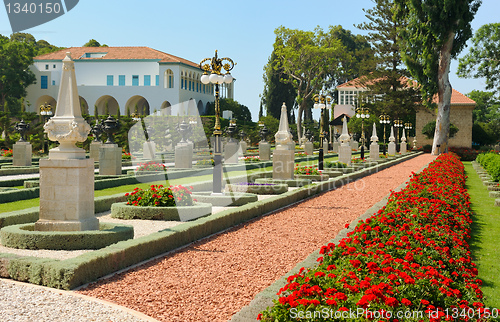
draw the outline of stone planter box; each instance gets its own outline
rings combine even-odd
[[[489,193],[489,197],[492,198],[496,198],[494,199],[500,198],[500,191],[490,191]]]
[[[488,185],[487,187],[488,191],[500,191],[500,186],[496,185]]]
[[[228,193],[224,193],[220,195],[213,195],[212,192],[193,192],[191,196],[199,202],[212,204],[212,206],[220,207],[233,206],[240,206],[249,203],[258,201],[258,195],[251,193],[242,193],[236,192]]]
[[[258,183],[249,185],[239,184],[225,184],[225,192],[241,192],[266,195],[271,194],[280,194],[288,191],[288,184],[266,183]]]
[[[255,178],[255,183],[266,183],[285,184],[289,186],[287,187],[300,187],[311,184],[313,180],[307,179],[291,179],[287,180],[267,178],[257,178],[256,180]]]
[[[187,221],[212,214],[212,205],[207,203],[195,202],[193,206],[165,207],[142,207],[127,205],[125,201],[121,203],[114,203],[111,207],[111,217],[119,219],[136,219],[153,220],[176,221]]]
[[[295,178],[302,179],[309,179],[313,181],[325,181],[329,180],[329,176],[326,174],[323,174],[319,175],[295,175]]]

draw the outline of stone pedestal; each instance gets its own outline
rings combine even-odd
[[[247,142],[242,140],[240,142],[240,147],[243,154],[245,154],[247,149]]]
[[[151,141],[148,141],[143,143],[143,158],[149,160],[154,160],[156,157],[156,146],[155,142]]]
[[[374,142],[370,144],[370,156],[369,156],[371,160],[378,160],[380,156],[379,153],[379,145],[376,143]]]
[[[90,145],[90,151],[89,158],[94,160],[94,162],[98,162],[99,160],[99,150],[103,145],[103,143],[99,142],[92,142]]]
[[[400,153],[403,154],[407,152],[407,146],[406,142],[401,142],[400,145]]]
[[[238,162],[238,153],[240,146],[241,145],[237,142],[229,142],[224,145],[224,163],[227,164],[237,164]]]
[[[32,164],[32,145],[28,142],[16,142],[13,146],[13,166],[24,166],[24,167],[33,165]]]
[[[99,230],[99,222],[94,213],[94,162],[90,159],[49,160],[45,159],[40,159],[40,208],[39,219],[35,224],[35,230],[40,231],[66,231]]]
[[[103,144],[99,151],[99,175],[122,175],[122,152],[120,148],[115,144]]]
[[[351,165],[352,153],[351,147],[350,144],[345,144],[347,145],[341,145],[339,148],[339,154],[338,158],[339,162],[341,162],[346,164],[349,166]]]
[[[283,180],[294,179],[294,150],[284,149],[275,149],[273,155],[273,179]]]
[[[311,142],[307,141],[304,145],[304,149],[305,153],[309,156],[312,156],[314,152],[314,144]]]
[[[352,150],[354,151],[358,151],[359,149],[359,143],[356,141],[351,141],[350,144]]]
[[[388,145],[388,155],[396,155],[396,143],[392,142],[391,141]]]
[[[261,142],[263,141],[259,142],[259,157],[261,161],[267,161],[271,159],[271,144],[267,142]]]
[[[335,153],[339,153],[339,151],[340,143],[338,142],[334,142],[333,145],[333,152]]]
[[[175,168],[192,168],[193,153],[193,149],[192,145],[188,142],[184,142],[182,143],[178,143],[175,148]]]

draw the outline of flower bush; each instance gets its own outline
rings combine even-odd
[[[309,269],[302,268],[299,273],[288,277],[286,285],[278,292],[279,298],[272,307],[259,314],[258,319],[265,321],[290,321],[293,316],[314,317],[314,321],[348,320],[333,318],[333,314],[348,312],[362,312],[362,315],[348,315],[350,321],[476,321],[495,313],[484,307],[480,286],[482,282],[477,276],[478,272],[473,262],[467,241],[470,237],[471,213],[469,197],[465,188],[465,175],[463,166],[455,154],[442,154],[422,172],[413,176],[404,190],[391,194],[387,205],[365,221],[360,221],[354,230],[336,244],[331,243],[321,248],[317,267]],[[396,313],[417,312],[416,317],[397,318]]]
[[[298,157],[307,157],[308,155],[307,153],[303,152],[297,152],[296,155]]]
[[[475,160],[477,156],[482,152],[480,151],[475,149],[467,148],[449,147],[449,152],[455,153],[459,156],[461,161],[471,161]]]
[[[338,168],[336,169],[343,168],[347,168],[347,164],[342,162],[338,162],[328,161],[324,163],[324,167],[329,168]]]
[[[0,154],[0,156],[7,157],[12,157],[13,155],[13,150],[11,149],[7,150],[2,150]]]
[[[301,166],[298,164],[297,163],[294,170],[294,174],[301,175],[320,175],[323,173],[319,170],[314,166]]]
[[[260,162],[260,157],[256,156],[248,156],[243,159],[245,163]]]
[[[139,165],[136,171],[165,171],[167,167],[164,164],[155,162],[154,161],[150,161],[150,162],[143,163],[139,164]]]
[[[388,157],[387,153],[386,155],[382,154],[379,154],[379,158],[383,158],[387,159]]]
[[[187,206],[192,206],[196,200],[192,198],[191,193],[192,187],[189,189],[181,185],[165,187],[162,185],[151,185],[149,190],[143,190],[139,188],[135,188],[131,193],[126,193],[127,201],[127,205],[131,205],[141,207],[164,207]]]
[[[366,162],[366,159],[362,158],[360,158],[354,157],[353,159],[352,157],[351,163],[357,164]]]
[[[131,153],[125,152],[123,152],[122,155],[122,159],[125,160],[131,160],[132,158],[132,157]]]
[[[203,160],[198,160],[195,165],[198,166],[213,166],[214,164],[214,160],[212,159],[201,159]]]

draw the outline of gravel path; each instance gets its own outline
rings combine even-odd
[[[349,223],[409,178],[412,171],[416,171],[433,160],[433,156],[425,154],[337,189],[236,227],[230,230],[195,243],[176,252],[105,280],[94,283],[78,293],[107,300],[143,313],[161,321],[227,321],[234,314],[249,303],[256,295],[294,267],[311,253],[330,240]]]

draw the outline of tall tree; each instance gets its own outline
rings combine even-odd
[[[405,119],[409,121],[414,118],[417,103],[421,100],[418,89],[412,81],[408,79],[410,75],[402,60],[399,44],[399,30],[405,28],[407,24],[405,19],[393,20],[393,13],[392,9],[394,2],[393,0],[374,0],[375,6],[371,9],[363,9],[368,22],[357,25],[357,28],[368,31],[368,40],[374,51],[373,58],[369,66],[372,66],[372,72],[366,75],[360,79],[364,86],[369,89],[369,96],[376,99],[369,101],[373,101],[371,114],[378,115],[382,113],[390,115],[392,119]]]
[[[317,27],[314,31],[305,31],[294,29],[289,29],[282,26],[275,30],[277,40],[274,45],[274,49],[276,56],[274,63],[275,70],[289,77],[284,81],[291,83],[297,92],[297,96],[296,100],[298,105],[297,126],[297,136],[302,138],[302,121],[307,110],[311,105],[311,100],[312,96],[324,88],[331,89],[334,83],[344,71],[343,61],[349,60],[345,47],[339,39],[331,37],[331,30],[335,27],[330,27],[329,32],[324,32],[321,28]]]
[[[477,31],[472,39],[472,46],[469,52],[463,57],[459,59],[459,65],[457,73],[459,77],[470,78],[470,77],[477,78],[486,78],[486,88],[500,90],[500,23],[492,23],[481,26]]]
[[[12,102],[16,101],[26,95],[26,88],[31,84],[35,83],[36,79],[34,74],[28,67],[33,64],[34,51],[34,47],[31,42],[23,41],[10,41],[0,37],[0,106],[5,106],[5,102],[9,100]]]
[[[438,109],[436,120],[436,128],[433,142],[432,153],[437,154],[439,144],[442,150],[447,149],[450,123],[450,111],[452,88],[449,78],[449,72],[451,59],[456,57],[466,45],[466,41],[472,36],[471,22],[481,3],[481,0],[435,0],[431,1],[423,0],[394,0],[395,18],[409,21],[406,27],[400,29],[401,39],[402,56],[411,74],[419,82],[424,104],[430,107],[434,105],[432,100],[437,93]]]
[[[276,68],[276,64],[278,63],[275,50],[274,49],[267,64],[264,68],[264,88],[262,102],[266,108],[266,115],[270,115],[279,120],[281,113],[281,107],[284,101],[288,108],[287,109],[289,120],[291,116],[291,111],[294,104],[297,93],[293,85],[288,80],[288,76]],[[277,37],[276,42],[280,41]]]
[[[473,122],[479,122],[488,123],[493,121],[500,122],[500,100],[496,97],[494,92],[489,92],[474,90],[466,95],[477,103],[473,111]]]
[[[101,45],[98,41],[94,39],[90,39],[88,42],[83,45],[83,47],[101,47]]]

